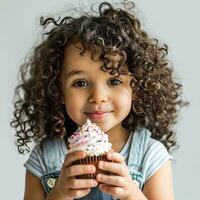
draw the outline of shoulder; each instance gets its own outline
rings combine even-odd
[[[138,146],[138,151],[140,158],[140,168],[142,172],[144,178],[144,182],[145,182],[169,159],[173,159],[171,155],[168,152],[165,146],[159,141],[151,137],[151,132],[147,129],[139,129],[136,134],[136,138]]]
[[[28,170],[37,177],[40,178],[46,173],[49,171],[50,171],[53,169],[59,169],[63,161],[65,156],[65,152],[64,143],[61,139],[51,139],[53,140],[48,139],[44,139],[41,143],[37,144],[32,150],[27,161],[24,165],[26,168]]]
[[[38,157],[42,158],[48,155],[52,155],[56,153],[59,153],[59,149],[60,150],[64,151],[63,143],[64,145],[64,143],[62,139],[55,138],[53,139],[48,139],[46,138],[44,139],[39,143],[34,146],[31,152],[30,157]]]
[[[133,134],[135,134],[134,139],[136,144],[137,142],[137,148],[141,151],[146,154],[148,153],[151,154],[156,151],[162,150],[163,154],[165,152],[166,154],[167,150],[166,147],[158,140],[152,138],[152,136],[151,132],[147,129],[142,128],[144,129],[139,129]]]
[[[138,155],[143,156],[148,152],[150,153],[152,150],[162,146],[162,143],[159,141],[152,138],[151,133],[148,129],[142,128],[138,128],[134,133],[133,138],[134,148]]]

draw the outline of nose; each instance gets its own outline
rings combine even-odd
[[[102,88],[98,87],[97,88],[93,88],[89,97],[88,100],[89,103],[94,103],[98,104],[105,103],[109,100],[109,97],[105,89],[106,88]]]

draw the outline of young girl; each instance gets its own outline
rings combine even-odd
[[[15,104],[14,120],[10,123],[17,131],[18,152],[23,153],[29,150],[29,143],[34,140],[38,143],[34,148],[28,160],[25,164],[26,169],[25,200],[71,200],[76,199],[87,200],[91,199],[96,200],[170,200],[174,199],[172,181],[171,156],[168,152],[176,143],[174,136],[173,126],[176,122],[177,112],[183,104],[181,97],[181,85],[174,81],[172,68],[167,58],[167,46],[159,43],[158,40],[152,38],[142,29],[139,21],[135,15],[133,7],[121,9],[116,9],[108,3],[104,2],[99,5],[99,14],[81,16],[77,18],[68,17],[58,20],[53,18],[41,19],[41,24],[45,27],[51,26],[49,31],[44,33],[44,40],[37,46],[27,62],[22,65],[21,70],[22,83],[17,87],[18,98]],[[107,153],[107,158],[113,162],[99,161],[98,167],[113,174],[112,175],[98,174],[95,179],[77,179],[76,176],[81,174],[94,173],[96,169],[94,165],[72,165],[73,162],[86,156],[86,152],[78,151],[68,154],[68,144],[67,140],[76,129],[84,124],[88,118],[98,125],[109,137],[114,153]]]

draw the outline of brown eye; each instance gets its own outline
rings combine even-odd
[[[87,87],[88,83],[86,81],[82,80],[78,81],[76,81],[73,85],[74,87],[78,87],[83,88]]]
[[[118,79],[114,78],[115,79],[110,79],[108,82],[108,84],[112,86],[116,86],[122,84],[122,81]]]

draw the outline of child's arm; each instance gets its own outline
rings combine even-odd
[[[26,169],[26,174],[25,189],[24,200],[45,200],[45,194],[43,188],[39,179],[27,170]]]
[[[144,192],[142,192],[136,184],[132,180],[129,174],[128,168],[125,163],[122,156],[118,153],[110,153],[111,157],[106,157],[114,162],[105,162],[99,161],[99,167],[103,170],[116,174],[117,175],[109,175],[101,174],[97,175],[97,180],[101,182],[99,186],[101,190],[121,200],[174,200],[173,193],[173,189],[171,167],[171,162],[167,161],[147,182],[144,187]],[[99,175],[101,175],[101,179]],[[103,188],[101,187],[103,184]]]
[[[143,191],[146,196],[147,196],[149,200],[174,200],[173,189],[173,183],[172,172],[171,161],[169,159],[146,183],[145,183]]]

